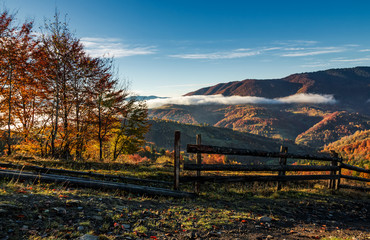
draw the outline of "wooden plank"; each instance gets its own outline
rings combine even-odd
[[[178,190],[180,182],[179,183],[180,169],[180,138],[181,134],[180,131],[175,131],[174,144],[174,190]]]
[[[286,166],[287,162],[287,158],[284,156],[285,157],[280,157],[279,160],[279,164],[282,166]],[[287,154],[288,150],[288,148],[283,146],[282,145],[280,149],[280,153],[281,153],[285,155]],[[279,176],[284,176],[286,175],[286,171],[282,170],[281,169],[278,173]],[[282,186],[282,183],[279,181],[278,180],[277,186],[277,190],[281,190]]]
[[[47,173],[68,174],[80,176],[86,176],[99,178],[110,179],[118,179],[124,181],[128,181],[144,183],[160,184],[167,185],[171,185],[174,183],[170,182],[157,180],[145,179],[130,177],[126,177],[118,175],[113,175],[94,173],[90,171],[91,172],[76,171],[60,169],[48,168],[26,165],[18,165],[6,163],[0,163],[0,167],[17,169],[21,169],[29,171],[35,171],[43,173]]]
[[[206,145],[200,145],[200,146],[192,144],[187,144],[187,153],[198,153],[217,154],[232,155],[255,156],[259,157],[278,158],[283,157],[295,159],[317,160],[322,161],[341,161],[341,158],[333,158],[326,154],[317,155],[313,155],[309,154],[303,155],[289,153],[271,152],[262,151],[245,149],[222,147]]]
[[[340,162],[339,163],[338,177],[339,176],[343,175],[342,174],[341,170],[342,168],[342,164],[344,163]],[[341,179],[340,176],[337,180],[337,183],[336,190],[339,190],[341,183]]]
[[[340,186],[340,188],[349,189],[357,190],[362,191],[370,192],[370,188],[366,187],[352,186],[348,185],[340,184],[339,188]]]
[[[213,182],[242,182],[265,181],[265,182],[272,181],[295,181],[318,180],[322,180],[335,179],[339,176],[325,175],[288,175],[284,176],[270,175],[249,175],[245,176],[202,176],[198,178],[199,177],[191,176],[181,177],[180,181],[185,182],[191,182],[195,181],[208,182],[206,181]]]
[[[347,164],[343,163],[342,162],[341,167],[349,170],[353,170],[358,172],[369,173],[370,175],[370,169],[366,169],[355,166],[354,166]]]
[[[328,184],[328,188],[330,189],[334,189],[335,184],[335,180],[334,179],[330,179]],[[332,161],[331,164],[331,166],[336,166],[334,165],[338,162]],[[330,171],[330,175],[335,175],[335,171]]]
[[[94,180],[90,179],[73,177],[69,176],[65,176],[49,174],[36,174],[29,172],[14,171],[0,170],[0,178],[7,179],[27,180],[36,181],[58,183],[80,187],[92,188],[109,189],[117,189],[129,192],[141,194],[154,195],[167,196],[181,198],[192,198],[196,196],[195,194],[167,189],[154,187],[143,186],[131,184],[103,181]]]
[[[197,166],[201,166],[202,162],[202,158],[201,153],[197,153],[196,155],[197,159],[196,157],[196,162]],[[201,183],[197,181],[196,180],[194,187],[194,189],[195,193],[199,194],[200,192],[200,185]],[[201,145],[201,135],[199,134],[197,135],[196,136],[196,143],[197,145]],[[198,177],[202,176],[201,175],[201,171],[199,170],[197,170],[196,175]]]
[[[342,178],[353,180],[366,182],[370,182],[370,179],[366,178],[356,177],[354,176],[344,175],[339,176]]]
[[[319,166],[299,165],[285,165],[287,166],[279,165],[237,165],[215,164],[204,164],[200,165],[194,164],[184,164],[184,170],[203,171],[334,171],[339,170],[339,167],[327,166]]]

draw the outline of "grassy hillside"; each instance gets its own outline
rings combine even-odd
[[[152,126],[150,131],[146,136],[146,140],[150,142],[154,142],[157,146],[169,149],[173,149],[174,139],[174,132],[177,130],[181,131],[181,147],[184,151],[186,144],[195,144],[196,134],[202,134],[202,143],[208,145],[224,146],[229,147],[253,149],[271,151],[279,151],[280,145],[283,144],[289,148],[289,151],[296,152],[309,152],[313,150],[311,149],[299,146],[290,141],[282,141],[277,139],[273,139],[257,135],[232,130],[232,129],[209,126],[199,125],[182,124],[177,122],[162,120],[151,120],[150,122]]]
[[[294,139],[297,135],[311,127],[314,124],[322,119],[318,116],[312,116],[302,113],[290,111],[286,108],[279,106],[272,106],[260,105],[256,106],[250,105],[245,105],[241,106],[231,106],[226,109],[224,118],[214,125],[216,126],[230,128],[236,130],[250,133],[272,138],[283,139]]]
[[[370,128],[370,117],[365,115],[342,110],[338,111],[337,105],[309,105],[299,104],[271,105],[257,104],[259,105],[246,104],[244,105],[236,105],[188,106],[172,105],[150,110],[149,114],[150,118],[155,119],[171,120],[181,123],[200,125],[207,125],[230,129],[276,139],[294,141],[298,144],[315,148],[321,148],[326,144],[339,140],[341,138],[352,134],[359,130],[366,130]]]
[[[95,239],[108,240],[131,239],[270,239],[368,239],[370,226],[370,200],[369,195],[343,189],[332,195],[324,186],[325,182],[320,183],[290,184],[277,193],[275,183],[230,183],[226,184],[206,183],[201,185],[201,193],[197,199],[176,199],[165,197],[144,195],[126,192],[115,189],[79,188],[64,184],[48,183],[29,181],[22,182],[15,179],[0,179],[0,239],[28,239],[32,240],[49,239]],[[135,164],[103,162],[76,163],[72,165],[65,161],[41,159],[25,160],[5,158],[0,160],[49,167],[58,167],[66,170],[93,171],[110,175],[129,176],[150,179],[173,180],[173,167],[154,164]],[[182,184],[181,190],[192,191],[193,184]]]
[[[224,118],[226,106],[221,105],[206,105],[196,106],[174,105],[166,105],[161,107],[153,109],[149,109],[149,117],[154,118],[165,120],[170,120],[182,123],[193,124],[204,124],[213,125]]]
[[[328,143],[336,141],[343,137],[353,134],[357,131],[362,130],[366,130],[370,129],[370,118],[366,116],[353,113],[349,113],[344,111],[338,111],[327,115],[318,123],[306,131],[299,135],[296,139],[296,143],[318,148],[323,146]]]
[[[370,168],[370,130],[365,130],[363,131],[358,131],[353,134],[349,136],[344,137],[339,140],[329,144],[323,149],[326,151],[334,150],[349,163],[355,165],[362,167],[366,167]]]

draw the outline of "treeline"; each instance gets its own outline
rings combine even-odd
[[[144,103],[128,97],[127,84],[122,86],[117,78],[112,59],[104,58],[93,58],[86,53],[82,44],[71,32],[65,22],[60,22],[58,13],[50,23],[46,23],[42,34],[35,34],[32,22],[26,22],[21,25],[17,24],[13,15],[4,10],[0,15],[0,106],[1,152],[9,155],[16,151],[24,151],[45,156],[67,159],[107,158],[115,160],[122,154],[134,153],[144,143],[144,135],[148,130],[147,109]]]

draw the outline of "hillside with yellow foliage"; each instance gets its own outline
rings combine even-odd
[[[345,161],[351,164],[366,168],[370,168],[370,130],[365,130],[363,131],[359,131],[349,136],[344,137],[339,140],[329,144],[325,146],[324,151],[328,151],[332,150],[337,152]]]

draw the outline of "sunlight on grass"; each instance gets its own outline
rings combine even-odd
[[[67,236],[71,238],[77,238],[88,232],[103,239],[116,239],[112,236],[129,237],[133,239],[147,237],[160,232],[165,232],[173,235],[195,231],[200,233],[215,232],[227,229],[243,228],[249,224],[259,225],[261,216],[268,216],[276,222],[286,219],[279,214],[280,206],[285,206],[287,202],[295,202],[297,206],[308,201],[312,204],[327,205],[338,199],[369,199],[369,194],[349,191],[339,191],[334,193],[326,188],[319,182],[307,184],[284,184],[281,191],[276,191],[276,183],[228,183],[224,184],[210,183],[201,184],[201,195],[196,199],[176,199],[141,195],[115,190],[86,189],[72,188],[64,184],[44,183],[13,180],[0,182],[0,204],[16,205],[18,209],[23,209],[23,205],[16,199],[37,199],[36,204],[40,205],[28,214],[36,219],[40,218],[47,220],[43,230],[54,233],[43,238],[34,234],[29,234],[29,239],[63,239]],[[173,168],[166,166],[166,161],[164,157],[164,163],[160,161],[154,164],[91,163],[89,167],[97,172],[111,175],[114,174],[153,179],[154,178],[172,181]],[[73,169],[73,165],[69,163],[41,160],[37,162],[42,166],[57,166],[61,168]],[[193,184],[182,184],[180,190],[193,192]],[[65,213],[71,218],[70,222],[64,222]],[[83,231],[77,231],[78,226],[83,227]],[[77,169],[82,166],[77,163]],[[24,213],[16,213],[20,216]]]

